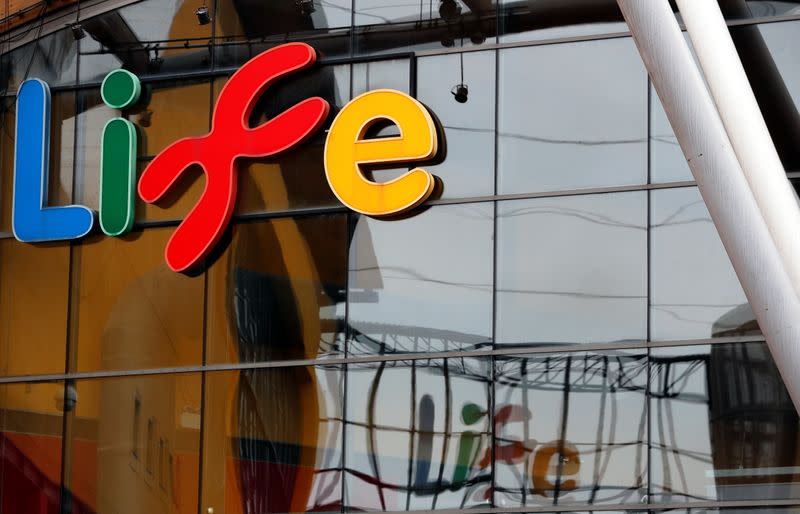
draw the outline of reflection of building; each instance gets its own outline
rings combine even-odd
[[[0,7],[0,514],[73,513],[267,514],[288,512],[435,511],[482,513],[691,510],[793,512],[800,506],[798,419],[636,50],[614,0],[217,0],[210,2],[178,0],[10,0]],[[337,113],[354,96],[375,88],[398,89],[418,98],[439,120],[447,150],[444,161],[424,165],[441,181],[434,200],[398,219],[369,218],[344,209],[328,186],[323,167],[325,132],[276,159],[241,160],[235,220],[202,269],[182,276],[164,266],[163,246],[206,185],[200,171],[190,175],[164,203],[136,206],[137,229],[121,239],[94,235],[72,243],[20,244],[11,235],[16,90],[26,78],[39,77],[52,85],[49,203],[99,206],[100,135],[108,118],[123,115],[139,127],[138,168],[180,137],[207,133],[215,101],[231,73],[252,56],[285,41],[305,41],[320,54],[315,68],[274,85],[259,101],[248,122],[255,126],[311,95],[323,96]],[[719,0],[790,178],[798,179],[800,1]],[[103,105],[99,85],[106,73],[122,66],[141,76],[142,102],[122,114]],[[367,170],[376,181],[391,180],[405,169]],[[468,85],[467,102],[456,102],[451,90]],[[198,23],[197,8],[210,10],[209,24]],[[374,136],[397,135],[389,125]]]

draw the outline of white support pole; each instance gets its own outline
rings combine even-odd
[[[800,412],[800,374],[796,370],[800,360],[800,302],[776,246],[743,173],[712,100],[708,93],[667,0],[617,0],[621,9],[699,189],[755,315],[796,409]]]
[[[797,197],[787,177],[719,7],[717,0],[677,0],[683,20],[726,131],[748,183],[782,258],[784,266],[792,280],[796,292],[800,297],[800,208]]]

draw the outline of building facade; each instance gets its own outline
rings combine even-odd
[[[511,512],[800,512],[800,429],[799,420],[616,4],[600,0],[109,0],[5,5],[0,50],[0,513],[239,514],[382,511]],[[18,87],[27,79],[39,78],[51,86],[48,204],[100,207],[101,134],[107,121],[120,115],[137,126],[136,166],[140,171],[178,138],[208,134],[217,97],[233,72],[260,52],[294,40],[307,43],[319,54],[316,66],[277,83],[260,98],[248,121],[253,127],[313,95],[326,99],[334,115],[359,94],[380,88],[399,90],[421,101],[436,118],[444,149],[426,168],[438,179],[435,193],[422,206],[392,219],[363,216],[343,206],[328,185],[323,164],[326,131],[275,158],[241,160],[234,220],[199,269],[177,274],[164,262],[164,246],[206,187],[202,169],[194,169],[156,206],[137,201],[134,230],[118,238],[96,233],[72,241],[31,244],[16,240],[11,230]],[[800,2],[719,0],[789,178],[800,180]],[[141,99],[122,112],[106,105],[99,90],[105,75],[121,67],[141,78]],[[406,169],[374,169],[378,183],[396,178]],[[395,125],[376,126],[369,137],[398,136]]]

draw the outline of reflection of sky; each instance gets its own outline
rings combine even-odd
[[[694,187],[651,191],[651,335],[653,339],[679,339],[706,338],[712,336],[712,326],[721,316],[747,301],[698,190]]]
[[[350,288],[364,288],[374,274],[376,262],[384,286],[377,290],[378,300],[374,302],[352,303],[349,311],[350,325],[359,330],[362,322],[449,330],[490,337],[492,324],[492,204],[481,204],[435,207],[404,220],[381,221],[364,217],[359,217],[350,262]],[[377,261],[358,262],[357,247],[368,243],[368,231]]]
[[[499,343],[554,342],[601,342],[646,339],[646,279],[647,265],[646,242],[646,192],[634,192],[525,200],[501,203],[498,207],[497,336]]]
[[[644,183],[647,179],[647,84],[644,68],[631,38],[508,49],[500,53],[499,69],[498,158],[499,193],[516,193]]]

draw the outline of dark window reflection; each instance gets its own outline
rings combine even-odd
[[[208,44],[211,37],[211,24],[200,25],[194,11],[203,3],[169,0],[145,0],[80,22],[88,37],[81,40],[80,82],[99,82],[111,70],[123,67],[139,75],[152,75],[209,69],[211,65],[211,52]],[[210,2],[212,14],[214,2]]]
[[[505,49],[499,53],[498,146],[498,193],[518,193],[646,183],[647,177],[647,84],[645,70],[631,38]]]
[[[202,355],[204,287],[203,276],[191,277],[171,271],[164,262],[164,248],[174,228],[135,232],[123,237],[114,238],[101,236],[86,238],[73,247],[71,325],[73,346],[69,369],[78,371],[132,369],[200,364]]]
[[[301,512],[340,511],[342,490],[342,458],[343,374],[338,366],[316,366],[251,370],[207,374],[206,379],[202,512],[239,512],[246,514]]]
[[[424,167],[442,180],[442,198],[450,198],[491,195],[494,191],[495,129],[495,52],[473,52],[421,58],[417,60],[417,98],[433,112],[445,131],[446,157],[442,164]],[[462,83],[469,89],[466,103],[457,102],[452,90]]]
[[[356,217],[349,257],[348,309],[350,333],[349,354],[364,354],[463,350],[484,346],[492,340],[492,263],[493,211],[491,203],[451,206],[436,206],[402,220],[379,220],[362,216]]]
[[[760,333],[756,320],[697,188],[692,187],[651,191],[650,241],[651,253],[650,275],[650,332],[652,340],[677,339],[699,339],[713,337],[756,335]]]
[[[776,147],[787,171],[800,171],[800,147],[796,144],[800,137],[800,69],[795,50],[800,42],[800,22],[786,22],[731,28],[731,35],[738,51]],[[752,9],[759,5],[778,4],[778,2],[747,2]],[[719,3],[743,4],[741,1],[726,0]],[[800,12],[796,3],[792,1],[794,12]]]
[[[77,67],[78,45],[69,29],[64,29],[15,49],[10,52],[0,56],[0,94],[16,91],[25,79],[32,78],[38,78],[45,81],[51,86],[61,86],[74,85],[77,78]],[[36,30],[35,26],[39,24],[37,20],[31,24],[30,30]]]
[[[393,0],[355,0],[355,26],[356,54],[369,54],[443,49],[455,46],[472,46],[495,41],[496,27],[495,0],[457,0],[414,2],[400,2]]]
[[[500,42],[528,41],[592,35],[627,31],[627,27],[615,0],[538,0],[534,2],[523,0],[499,0],[499,12]]]
[[[491,377],[489,360],[454,357],[450,359],[352,365],[348,368],[345,469],[346,507],[351,510],[384,510],[388,511],[468,508],[491,505],[492,452],[489,432],[491,413]]]
[[[646,192],[599,194],[500,202],[498,206],[497,271],[497,344],[542,344],[644,340],[647,336],[647,267]]]
[[[351,0],[282,0],[270,1],[248,0],[219,0],[215,23],[215,66],[238,66],[262,51],[289,41],[301,41],[313,46],[321,57],[345,57],[351,54],[350,26],[352,17]]]
[[[33,511],[42,514],[57,514],[61,511],[61,478],[63,413],[66,409],[64,383],[39,383],[35,384],[10,384],[0,386],[0,510],[5,514],[29,514]],[[76,514],[90,514],[94,512],[78,499],[70,499],[66,507]]]
[[[765,343],[742,343],[706,346],[652,349],[651,418],[653,444],[651,452],[652,501],[669,502],[708,500],[778,499],[800,497],[800,435],[797,415]]]
[[[80,509],[71,511],[80,514],[126,512],[162,514],[197,514],[200,456],[200,420],[201,378],[199,374],[181,374],[89,380],[68,383],[67,390],[71,404],[66,425],[67,441],[64,458],[64,476],[65,498]],[[141,439],[140,459],[133,453],[131,433],[138,429],[148,437]],[[158,465],[160,454],[162,465]]]
[[[293,359],[309,359],[341,353],[345,290],[347,231],[345,214],[319,217],[288,218],[240,224],[233,228],[229,246],[209,270],[208,328],[207,341],[209,362],[251,362]]]
[[[497,507],[530,506],[576,503],[603,504],[637,503],[646,492],[647,462],[647,417],[646,400],[647,370],[646,351],[583,353],[501,358],[497,360],[495,414],[496,466],[495,477]]]

